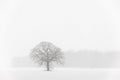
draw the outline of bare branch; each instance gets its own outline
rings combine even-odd
[[[63,58],[63,53],[60,48],[56,47],[56,46],[49,42],[41,42],[41,43],[37,45],[37,46],[33,48],[30,54],[31,57],[34,62],[39,64],[40,65],[46,65],[47,68],[49,68],[50,68],[53,62],[60,63],[60,65],[63,61],[62,62]],[[48,70],[50,69],[48,69],[46,69]]]

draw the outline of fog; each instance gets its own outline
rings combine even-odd
[[[0,23],[1,21],[0,27],[1,25],[0,33],[1,37],[0,41],[1,45],[0,46],[2,50],[0,50],[1,52],[1,56],[2,56],[1,60],[6,62],[6,64],[10,64],[9,59],[7,62],[6,59],[12,58],[15,56],[21,56],[28,55],[30,50],[41,41],[48,41],[52,42],[56,45],[63,49],[63,51],[71,50],[72,49],[77,51],[80,50],[86,49],[90,50],[107,51],[119,51],[120,47],[120,38],[119,34],[120,28],[120,22],[119,24],[120,18],[120,12],[119,7],[120,9],[119,1],[117,0],[96,0],[88,1],[90,0],[81,1],[77,0],[73,1],[74,0],[67,1],[69,0],[53,1],[55,0],[50,1],[46,0],[44,1],[34,0],[36,1],[30,0],[3,0],[5,1],[1,1],[0,10]]]
[[[54,64],[54,67],[59,68],[76,68],[85,69],[83,68],[89,69],[93,69],[97,68],[97,69],[101,68],[108,69],[106,68],[115,69],[119,69],[120,67],[120,53],[118,52],[109,52],[105,53],[97,51],[87,50],[82,50],[75,52],[77,51],[73,51],[69,50],[71,51],[64,52],[64,64],[62,65]],[[35,68],[39,68],[40,66],[31,59],[29,55],[25,55],[27,56],[15,57],[13,58],[12,63],[11,62],[13,68],[33,68],[31,67]],[[44,68],[43,66],[42,68]]]
[[[4,69],[7,70],[8,68],[12,68],[16,66],[21,67],[25,65],[26,66],[36,66],[35,64],[30,61],[29,60],[28,56],[32,48],[42,41],[47,41],[51,42],[62,49],[65,52],[67,52],[66,58],[66,63],[63,67],[63,68],[67,67],[71,67],[90,68],[120,68],[119,62],[120,62],[119,58],[120,58],[119,54],[120,52],[120,35],[119,37],[120,31],[120,1],[118,0],[1,0],[0,3],[0,68],[3,72],[1,70],[0,75],[4,75],[1,73],[5,73],[5,75],[7,75],[11,74],[10,78],[12,75],[12,73],[8,71],[4,71]],[[116,75],[118,77],[119,72],[114,74],[110,74],[109,78],[107,78],[98,71],[98,76],[97,74],[93,72],[94,77],[90,78],[92,80],[98,80],[97,76],[102,77],[98,79],[104,80],[103,79],[107,80],[111,80],[115,79]],[[17,73],[13,71],[13,74],[17,74],[13,77],[18,76],[16,80],[22,79],[23,80],[24,76],[21,74],[25,72],[19,72]],[[88,50],[90,54],[86,53],[78,52],[81,51]],[[82,78],[82,74],[80,71],[81,77],[81,78],[78,79],[87,80],[87,78]],[[24,57],[26,61],[24,63],[21,63],[21,59],[25,60],[23,59]],[[90,74],[88,70],[88,75],[85,72],[86,75],[83,74],[83,76],[89,76],[92,72]],[[61,77],[60,79],[66,78],[69,79],[68,77]],[[34,73],[37,74],[37,79],[39,78],[37,73],[40,73],[38,72]],[[79,70],[78,72],[75,72],[75,74],[79,74]],[[78,75],[74,75],[74,77],[78,77]],[[0,79],[4,80],[6,78],[0,78]],[[55,75],[58,75],[62,73],[57,72],[59,73]],[[58,78],[51,78],[53,80]],[[26,77],[25,80],[30,78]],[[32,74],[28,74],[29,77]],[[111,77],[112,75],[114,77],[112,78]],[[13,80],[13,78],[10,79]],[[96,52],[93,51],[98,51]],[[19,63],[16,62],[18,61]],[[25,75],[27,74],[26,72]],[[41,72],[40,75],[42,74]]]

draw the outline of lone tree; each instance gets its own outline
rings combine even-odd
[[[60,48],[56,47],[56,46],[49,42],[41,42],[41,43],[34,47],[31,52],[30,55],[30,56],[34,62],[39,64],[41,67],[42,65],[46,67],[47,71],[50,71],[50,67],[51,68],[53,63],[58,63],[63,64],[63,53]]]

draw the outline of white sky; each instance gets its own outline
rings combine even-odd
[[[120,1],[118,0],[1,0],[0,3],[0,43],[1,53],[0,51],[1,60],[3,60],[16,56],[21,56],[29,54],[30,50],[31,49],[40,42],[43,41],[48,41],[52,42],[64,50],[72,50],[70,49],[76,50],[89,49],[89,50],[110,51],[120,51]]]

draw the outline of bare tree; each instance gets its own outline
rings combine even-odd
[[[34,47],[31,52],[30,55],[33,61],[35,61],[35,63],[38,63],[41,67],[41,65],[46,66],[47,71],[50,71],[50,67],[51,68],[53,63],[58,63],[62,64],[63,62],[63,53],[60,48],[56,47],[56,46],[49,42],[41,42],[41,43]]]

